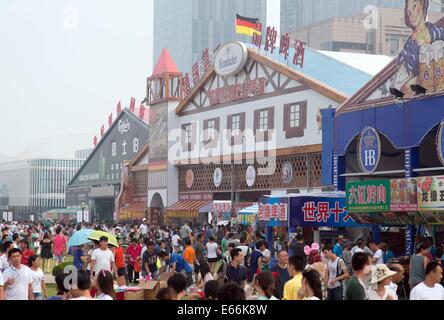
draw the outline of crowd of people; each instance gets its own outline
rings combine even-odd
[[[279,238],[270,246],[261,233],[250,228],[242,228],[208,225],[193,227],[189,222],[179,227],[171,226],[166,227],[150,226],[145,220],[136,224],[69,224],[45,222],[41,223],[1,223],[0,288],[0,300],[89,300],[116,300],[115,286],[135,286],[149,280],[165,280],[168,286],[157,292],[158,300],[394,300],[398,300],[401,293],[412,300],[444,300],[444,289],[442,285],[442,248],[435,248],[428,240],[417,244],[415,254],[411,257],[408,269],[410,297],[405,294],[405,266],[391,262],[393,255],[387,243],[371,242],[367,245],[363,238],[352,243],[339,236],[335,243],[307,244],[301,233],[283,243]],[[118,240],[118,246],[111,245],[107,236],[80,246],[68,247],[68,238],[82,229],[92,229],[104,231]],[[69,270],[60,269],[54,274],[57,293],[49,297],[44,275],[52,273],[54,266],[63,266],[67,256],[72,257],[72,268],[77,271],[75,281],[71,280]]]

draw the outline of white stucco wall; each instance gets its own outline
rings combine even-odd
[[[309,90],[300,92],[262,99],[257,101],[238,104],[208,111],[179,117],[176,128],[181,128],[183,124],[192,123],[196,123],[198,132],[197,143],[202,145],[203,135],[203,121],[209,119],[220,118],[220,131],[218,147],[210,149],[200,149],[195,146],[195,150],[190,153],[182,153],[178,156],[175,155],[174,160],[180,160],[189,158],[194,159],[201,157],[204,158],[210,155],[215,156],[232,154],[231,149],[223,146],[224,138],[226,135],[223,130],[227,128],[227,116],[233,114],[245,112],[245,129],[253,133],[254,123],[254,111],[260,109],[271,107],[275,107],[274,121],[275,129],[276,145],[270,144],[267,148],[261,143],[256,143],[247,137],[243,149],[240,146],[234,147],[234,153],[251,152],[267,149],[281,149],[298,146],[318,144],[322,143],[322,132],[318,131],[316,116],[319,109],[326,108],[330,106],[337,107],[338,103],[312,90]],[[293,103],[306,100],[308,102],[307,111],[307,129],[305,129],[304,136],[299,138],[286,139],[284,129],[284,104]],[[175,148],[181,147],[181,143],[180,138],[177,138],[177,144]],[[180,135],[180,129],[176,134]],[[170,140],[174,140],[172,136]]]

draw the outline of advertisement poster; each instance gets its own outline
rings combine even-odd
[[[442,72],[444,61],[444,41],[443,24],[441,20],[436,23],[427,20],[429,5],[429,1],[407,1],[405,7],[404,18],[406,26],[410,29],[412,34],[407,40],[397,59],[397,71],[392,86],[404,93],[407,98],[414,97],[416,93],[412,90],[411,85],[418,85],[426,89],[428,93],[441,92],[444,88],[444,73]],[[418,41],[418,39],[426,39],[422,41]]]
[[[444,176],[436,176],[434,177],[422,177],[418,178],[418,196],[417,194],[418,202],[418,211],[422,212],[427,211],[444,211]]]
[[[149,153],[150,159],[154,159],[159,160],[167,158],[168,151],[167,122],[167,108],[163,105],[158,106],[154,106],[150,107],[150,129],[149,127],[150,146]]]
[[[258,217],[257,219],[259,224],[265,225],[268,227],[288,227],[288,216],[289,198],[283,198],[261,197],[259,204]]]
[[[315,227],[360,227],[361,225],[355,221],[351,215],[347,213],[345,205],[345,197],[317,197],[303,196],[301,197],[294,197],[290,198],[290,226],[294,227],[298,226]]]
[[[400,212],[417,211],[418,206],[417,203],[417,179],[391,179],[390,182],[390,195],[391,201],[390,210],[393,212]]]
[[[418,210],[418,202],[417,179],[393,179],[391,180],[385,180],[367,181],[347,183],[347,208],[349,212],[375,213],[404,212],[412,212]],[[386,220],[395,220],[394,217],[387,215]]]
[[[390,211],[390,206],[391,202],[390,197],[390,180],[378,180],[374,181],[349,182],[346,186],[346,207],[349,212],[361,212],[365,213],[372,212],[386,212]]]

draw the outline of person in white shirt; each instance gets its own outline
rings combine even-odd
[[[13,248],[18,249],[20,249],[19,241],[20,243],[20,238],[19,234],[15,233],[14,233],[12,237],[13,243],[12,242]]]
[[[4,281],[2,271],[0,271],[0,301],[5,299],[4,290]]]
[[[179,240],[181,240],[180,236],[176,233],[172,236],[171,240],[173,248],[174,247],[179,247]]]
[[[8,251],[8,255],[10,266],[3,272],[5,296],[6,300],[34,300],[32,284],[32,276],[30,268],[26,266],[21,264],[21,260],[22,256],[19,249],[14,248]]]
[[[427,266],[425,272],[425,280],[413,288],[410,294],[410,300],[444,300],[444,288],[440,283],[442,278],[443,268],[436,262],[430,262]]]
[[[248,240],[245,236],[241,236],[240,241],[241,243],[237,248],[241,249],[244,257],[245,258],[241,265],[245,267],[245,261],[249,262],[248,261],[248,257],[250,257],[252,252],[251,248],[248,245]]]
[[[6,242],[2,244],[2,249],[3,253],[0,257],[0,272],[2,272],[10,265],[8,261],[8,251],[12,248],[13,248],[12,242],[8,241],[6,241]]]
[[[46,286],[44,281],[45,277],[43,272],[40,268],[41,262],[41,258],[38,256],[31,256],[29,259],[29,267],[31,268],[32,278],[33,295],[36,301],[37,300],[43,300],[47,298],[47,293]]]
[[[387,287],[391,282],[391,277],[397,273],[392,271],[384,264],[377,264],[372,271],[372,277],[370,283],[371,287],[368,291],[368,300],[396,300],[396,297],[392,293]]]
[[[186,222],[180,229],[180,238],[185,242],[186,240],[191,238],[192,231],[188,224]]]
[[[384,263],[383,256],[383,251],[380,249],[379,244],[378,242],[374,241],[373,240],[370,244],[370,247],[374,254],[372,259],[372,263],[375,265],[383,264]]]
[[[100,247],[94,250],[91,256],[91,271],[93,271],[93,276],[97,274],[102,270],[109,271],[116,273],[116,268],[114,256],[113,252],[108,248],[108,239],[106,236],[102,236],[99,243]]]
[[[142,236],[145,236],[147,234],[148,230],[147,223],[146,225],[146,220],[145,218],[141,221],[143,221],[139,228]]]
[[[372,250],[365,245],[365,241],[363,239],[359,239],[356,241],[356,245],[350,250],[350,253],[352,258],[354,254],[359,252],[363,252],[371,256],[375,255],[374,254]]]
[[[210,267],[210,271],[213,275],[215,272],[215,266],[218,260],[218,255],[222,254],[221,253],[217,243],[213,242],[215,240],[213,236],[210,236],[206,245],[207,253],[207,257],[208,263]]]
[[[398,288],[398,284],[402,284],[402,282],[404,278],[405,270],[403,266],[399,264],[393,264],[389,266],[389,270],[396,272],[396,274],[392,276],[390,284],[386,287],[391,292],[392,296],[396,298],[395,300],[398,300],[398,293],[397,295]]]

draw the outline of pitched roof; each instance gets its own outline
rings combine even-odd
[[[279,53],[279,48],[276,49],[273,54],[261,50],[259,55],[267,57],[276,63],[284,66],[289,69],[297,71],[303,75],[315,79],[319,82],[345,94],[351,96],[371,79],[373,75],[367,72],[361,67],[344,62],[345,58],[342,58],[343,53],[338,55],[329,52],[321,51],[307,47],[305,48],[304,67],[302,68],[298,65],[293,64],[293,58],[295,53],[295,49],[291,47],[287,60],[284,59],[283,55]],[[364,64],[368,57],[370,60],[372,55],[364,54],[362,58]],[[246,45],[253,51],[257,53],[257,48],[250,44]],[[380,71],[384,66],[384,64],[378,64]]]
[[[129,166],[131,167],[136,166],[141,159],[148,153],[149,149],[149,143],[146,143],[144,146],[134,158],[130,161]]]
[[[372,76],[374,76],[378,73],[392,61],[392,57],[384,55],[371,54],[357,53],[346,52],[326,51],[317,51],[322,54],[330,57],[351,67],[364,72]]]
[[[248,57],[284,74],[286,76],[305,85],[313,90],[318,92],[335,101],[342,103],[348,98],[347,94],[340,90],[335,89],[334,87],[325,82],[320,81],[318,78],[308,75],[304,72],[296,70],[286,65],[280,63],[276,60],[261,54],[252,49],[248,49]],[[207,82],[215,73],[214,65],[192,89],[188,95],[183,99],[176,109],[176,114],[180,114],[204,86]],[[365,79],[368,81],[372,76],[365,74]],[[363,84],[366,82],[360,81],[357,82]],[[363,74],[363,72],[359,71]]]
[[[117,126],[120,119],[125,115],[129,116],[131,118],[136,122],[140,123],[141,125],[146,127],[148,131],[149,126],[147,123],[142,120],[128,109],[129,108],[124,108],[114,121],[110,128],[106,131],[104,135],[100,140],[94,149],[90,154],[88,158],[84,161],[82,165],[68,184],[68,187],[71,187],[77,178],[93,157],[100,148],[108,136],[113,130],[115,126]]]
[[[391,62],[366,84],[361,88],[344,103],[336,110],[336,115],[346,112],[360,109],[364,109],[371,108],[386,104],[393,102],[395,100],[393,96],[382,98],[375,100],[365,101],[372,93],[387,82],[397,71],[397,60],[395,59]]]
[[[165,47],[162,51],[160,56],[154,69],[152,76],[156,76],[167,73],[180,73],[168,50]]]

